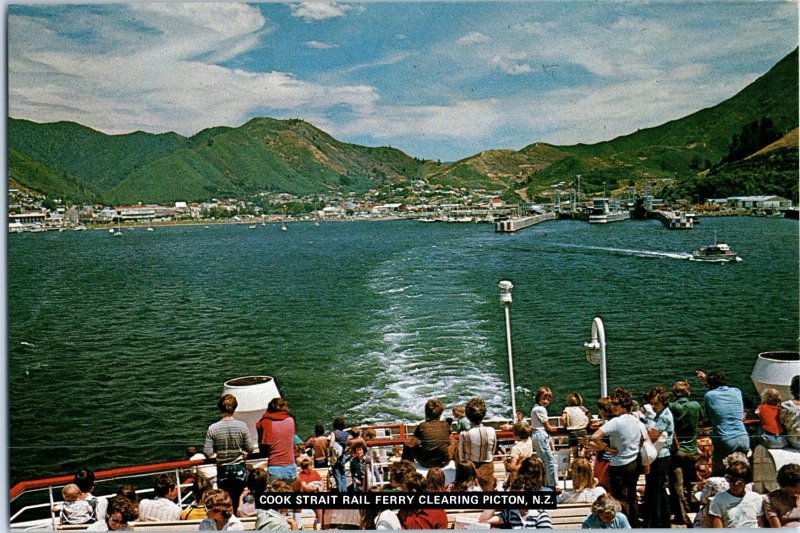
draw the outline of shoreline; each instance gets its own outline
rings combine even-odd
[[[54,227],[31,229],[24,229],[15,231],[9,230],[8,234],[21,233],[42,233],[68,231],[90,231],[116,229],[121,230],[125,229],[132,230],[163,227],[213,226],[226,225],[267,225],[309,223],[379,222],[403,220],[421,220],[416,216],[371,216],[363,217],[324,219],[311,218],[298,220],[293,218],[232,220],[184,220],[151,222],[107,223],[93,223],[89,226],[80,226],[84,229],[79,229],[75,227]],[[754,214],[746,210],[735,210],[723,212],[709,212],[696,215],[696,218],[742,217],[757,218],[790,218],[783,216],[769,216]],[[472,222],[450,222],[448,223],[477,224],[473,220]]]

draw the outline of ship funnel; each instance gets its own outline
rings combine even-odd
[[[273,378],[269,376],[247,376],[232,379],[225,382],[222,395],[230,393],[236,397],[238,404],[234,417],[244,422],[248,425],[252,439],[258,450],[258,443],[256,429],[256,424],[266,410],[269,403],[273,398],[281,397]]]
[[[760,396],[764,390],[771,387],[779,391],[782,400],[790,399],[791,395],[789,390],[791,381],[794,376],[800,374],[800,352],[764,352],[759,354],[751,376],[754,385]]]

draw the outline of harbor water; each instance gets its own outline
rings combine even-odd
[[[511,416],[504,318],[497,282],[506,278],[514,283],[511,312],[517,407],[529,413],[536,387],[547,383],[556,393],[550,412],[557,415],[570,392],[580,392],[592,408],[599,394],[599,370],[586,362],[583,343],[589,339],[592,318],[601,316],[606,326],[609,387],[628,386],[638,399],[648,388],[687,377],[699,395],[703,391],[693,371],[722,369],[753,403],[757,396],[749,377],[759,352],[798,349],[798,224],[791,219],[743,218],[706,218],[691,231],[670,231],[656,221],[627,221],[602,226],[570,221],[550,221],[514,234],[497,234],[485,224],[423,224],[413,221],[337,223],[256,226],[234,225],[160,227],[150,233],[141,228],[114,239],[107,231],[8,235],[9,408],[11,481],[71,473],[82,466],[98,469],[183,458],[185,445],[202,445],[207,425],[218,418],[215,406],[225,380],[244,375],[270,375],[286,398],[305,438],[320,421],[330,430],[332,417],[343,414],[349,423],[421,419],[427,398],[439,396],[448,408],[477,395],[487,399],[490,417]],[[715,235],[743,257],[740,263],[717,264],[687,261],[692,250],[714,242]]]

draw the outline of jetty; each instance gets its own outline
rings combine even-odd
[[[694,224],[694,217],[692,214],[675,211],[663,210],[648,210],[645,217],[655,219],[660,221],[669,229],[687,230],[693,228]]]
[[[502,233],[512,233],[531,226],[550,220],[557,220],[557,214],[553,212],[547,213],[495,221],[495,232]]]

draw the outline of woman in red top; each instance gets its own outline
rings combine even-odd
[[[288,402],[282,398],[274,398],[269,403],[266,411],[256,425],[260,454],[268,458],[268,470],[271,479],[280,479],[290,484],[297,476],[294,451],[295,421],[288,413]]]
[[[443,509],[437,508],[435,509],[403,509],[398,512],[398,517],[404,529],[448,529],[448,520],[446,512]],[[427,483],[425,479],[422,475],[415,471],[406,475],[403,479],[402,484],[402,488],[403,492],[416,493],[427,492]]]

